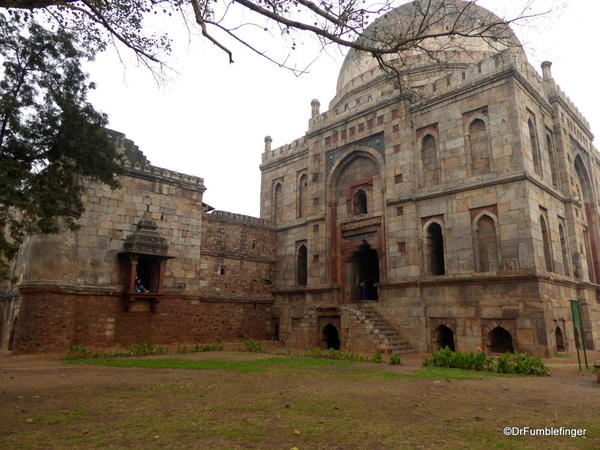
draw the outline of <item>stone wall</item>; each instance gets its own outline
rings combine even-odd
[[[35,289],[23,289],[23,306],[20,313],[15,335],[14,353],[41,353],[66,351],[69,345],[79,345],[94,349],[103,349],[132,343],[185,344],[238,341],[245,339],[261,340],[270,338],[270,303],[215,301],[204,299],[165,295],[154,312],[134,312],[125,310],[121,296],[97,292],[82,292],[61,290],[41,286]]]
[[[271,318],[274,242],[274,234],[269,223],[260,219],[219,211],[207,214],[208,207],[202,203],[203,179],[152,166],[134,144],[119,134],[114,134],[127,159],[124,164],[124,174],[119,177],[121,188],[113,190],[97,184],[89,184],[82,198],[85,208],[76,231],[44,236],[28,236],[21,250],[16,270],[20,294],[20,308],[6,309],[7,302],[3,301],[2,349],[8,349],[8,340],[16,317],[14,348],[15,353],[60,352],[75,344],[93,348],[103,348],[137,342],[163,344],[232,341],[243,339],[266,339],[272,337]],[[155,234],[164,238],[164,245],[168,246],[161,290],[133,298],[129,283],[131,270],[126,244],[142,222],[156,226]]]
[[[275,233],[270,222],[246,216],[219,211],[204,214],[201,249],[202,261],[200,268],[200,278],[203,289],[202,296],[211,298],[272,301],[271,291],[274,279],[275,242]]]

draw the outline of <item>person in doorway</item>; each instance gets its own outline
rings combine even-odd
[[[368,298],[368,293],[367,284],[366,280],[362,280],[359,284],[361,296],[361,300],[364,300]]]
[[[369,277],[367,277],[364,283],[365,283],[365,292],[366,294],[364,298],[370,300],[374,298],[374,285],[372,279]]]
[[[142,281],[139,276],[136,276],[134,285],[134,289],[135,291],[141,293],[145,293],[149,291],[143,286]]]

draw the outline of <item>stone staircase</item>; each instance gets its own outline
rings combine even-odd
[[[378,344],[378,350],[389,354],[410,353],[415,351],[407,339],[396,329],[385,320],[376,310],[373,306],[368,303],[354,303],[354,304],[342,307],[355,317],[359,322],[363,323],[367,331],[375,340]]]

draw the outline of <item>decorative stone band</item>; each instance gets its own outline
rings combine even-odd
[[[28,291],[40,291],[47,292],[68,293],[94,295],[121,295],[123,288],[122,286],[114,285],[106,285],[102,286],[96,285],[89,285],[73,283],[63,281],[49,280],[37,280],[35,281],[24,281],[19,287],[19,291],[22,293]]]
[[[255,255],[247,253],[242,251],[222,250],[218,250],[202,249],[200,253],[202,255],[213,256],[218,257],[252,261],[265,263],[269,264],[273,264],[277,261],[275,259],[266,257],[259,255]]]

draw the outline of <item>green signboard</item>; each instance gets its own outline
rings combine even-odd
[[[571,302],[571,306],[574,325],[577,328],[582,326],[581,315],[580,305],[578,300],[572,300]]]
[[[586,347],[585,346],[585,334],[582,322],[580,304],[578,300],[571,300],[571,306],[573,321],[575,341],[579,366],[581,371],[581,363],[579,353],[579,348],[580,342],[583,349],[584,356],[586,368],[588,367]]]

